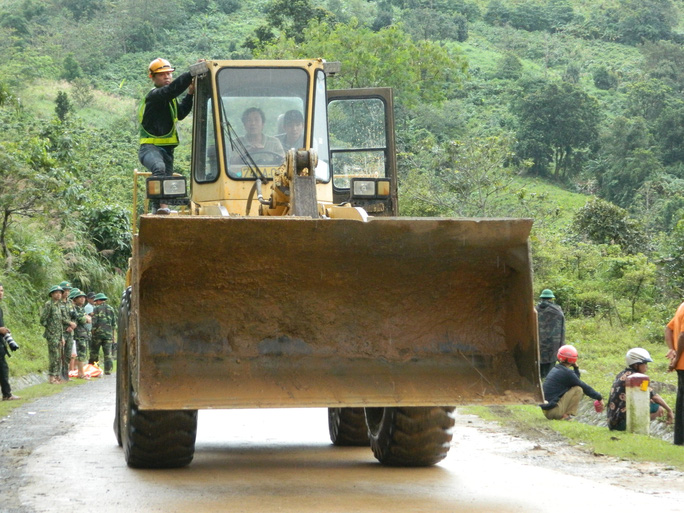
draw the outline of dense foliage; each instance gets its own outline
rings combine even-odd
[[[150,83],[143,71],[150,60],[163,55],[181,69],[199,58],[272,58],[317,57],[341,61],[344,71],[330,82],[333,88],[388,85],[395,88],[402,214],[454,216],[527,216],[535,218],[533,241],[536,288],[554,288],[561,304],[572,316],[645,327],[648,338],[661,338],[661,325],[684,294],[684,67],[679,0],[248,0],[1,0],[0,5],[0,277],[7,291],[6,309],[25,324],[28,338],[40,338],[34,315],[47,286],[67,278],[84,289],[103,291],[115,299],[121,291],[130,244],[131,170],[137,166],[135,105]],[[188,168],[188,145],[182,143],[177,154],[178,169]],[[187,143],[189,128],[180,134]]]

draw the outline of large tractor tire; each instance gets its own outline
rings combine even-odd
[[[368,428],[366,424],[364,408],[328,408],[328,421],[330,437],[333,444],[339,446],[369,446]]]
[[[128,466],[135,468],[179,468],[187,465],[193,460],[197,427],[197,410],[149,411],[139,410],[134,400],[134,393],[129,362],[128,337],[128,328],[130,319],[130,287],[124,294],[120,311],[118,346],[115,431],[119,442],[123,447]]]
[[[429,466],[437,463],[445,458],[449,450],[452,437],[451,429],[455,423],[452,415],[453,407],[387,407],[383,408],[365,408],[371,447],[375,456],[382,464],[392,466]]]

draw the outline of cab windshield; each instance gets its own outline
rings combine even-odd
[[[218,91],[221,102],[219,106],[223,131],[223,141],[228,174],[231,178],[252,180],[257,178],[253,164],[257,165],[263,176],[272,178],[276,170],[284,163],[285,152],[291,148],[301,148],[309,146],[304,142],[306,111],[306,101],[308,93],[308,75],[305,70],[293,68],[224,68],[217,73]]]

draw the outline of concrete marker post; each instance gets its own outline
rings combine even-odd
[[[633,433],[649,435],[650,429],[650,398],[649,387],[650,379],[646,374],[635,373],[627,377],[626,382],[626,430]]]

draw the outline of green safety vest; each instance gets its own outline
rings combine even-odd
[[[178,119],[178,106],[177,99],[173,98],[169,104],[173,123],[172,129],[167,134],[159,136],[148,133],[143,126],[142,122],[146,103],[144,98],[139,109],[138,117],[140,128],[140,144],[151,144],[161,146],[177,146],[179,143],[176,127]]]

